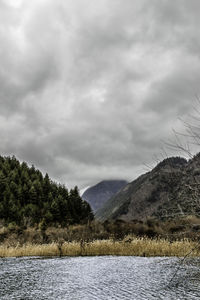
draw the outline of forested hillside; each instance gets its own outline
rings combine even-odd
[[[69,191],[64,185],[60,185],[52,181],[47,174],[43,177],[42,173],[33,166],[29,167],[25,162],[21,163],[14,157],[4,157],[0,156],[0,221],[5,224],[12,223],[29,226],[42,222],[46,224],[60,224],[64,226],[72,224],[84,223],[94,218],[89,204],[80,198],[77,186]]]

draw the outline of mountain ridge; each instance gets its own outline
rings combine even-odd
[[[143,219],[149,217],[155,217],[160,219],[169,218],[173,218],[179,215],[200,215],[200,203],[198,203],[198,198],[200,198],[200,153],[199,153],[188,161],[185,158],[177,157],[166,158],[150,171],[140,176],[126,186],[116,195],[112,197],[104,206],[104,207],[96,212],[95,217],[100,221],[120,219],[126,221],[130,221],[134,219]]]

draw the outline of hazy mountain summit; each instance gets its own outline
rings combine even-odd
[[[122,188],[128,184],[128,182],[124,180],[104,180],[89,188],[83,193],[82,198],[83,199],[89,203],[94,212],[101,208],[108,200],[110,198],[118,192]]]

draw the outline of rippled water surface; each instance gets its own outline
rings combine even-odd
[[[105,256],[99,257],[53,258],[49,259],[39,258],[14,258],[0,259],[0,299],[38,299],[70,299],[85,299],[89,300],[96,299],[100,300],[111,299],[135,299],[139,300],[164,299],[200,299],[200,259],[190,259],[181,264],[179,258],[154,258],[132,257],[119,257]],[[174,279],[170,281],[176,271]]]

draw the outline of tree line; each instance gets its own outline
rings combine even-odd
[[[6,157],[0,156],[0,221],[6,224],[13,223],[20,225],[31,226],[41,223],[65,226],[72,224],[83,224],[93,219],[93,214],[89,204],[81,199],[77,186],[69,191],[65,186],[52,181],[47,174],[45,176],[38,170],[34,166],[30,167],[24,162],[20,163],[15,157]]]

